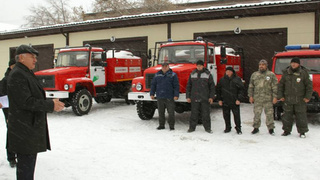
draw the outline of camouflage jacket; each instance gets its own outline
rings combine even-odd
[[[277,85],[278,81],[274,73],[268,70],[264,72],[257,71],[252,74],[250,79],[250,83],[248,89],[248,95],[249,97],[253,97],[256,102],[272,101],[272,99],[277,97]]]
[[[296,104],[302,102],[303,102],[303,98],[305,98],[310,99],[312,95],[313,89],[312,80],[311,82],[310,77],[307,71],[307,69],[302,66],[298,68],[297,72],[293,72],[291,67],[289,65],[289,67],[284,70],[283,69],[283,74],[281,79],[279,83],[278,95],[278,99],[283,98],[285,98],[285,102],[291,104]]]

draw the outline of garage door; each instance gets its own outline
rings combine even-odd
[[[287,28],[279,29],[255,30],[243,31],[239,34],[235,34],[234,32],[220,32],[198,33],[194,35],[196,37],[201,36],[214,42],[225,42],[235,47],[239,47],[243,48],[244,54],[244,59],[243,63],[244,69],[244,80],[249,83],[250,77],[253,72],[258,70],[258,64],[261,59],[264,59],[268,61],[268,68],[271,69],[272,67],[272,58],[275,52],[284,51],[284,48],[287,43]],[[248,85],[248,83],[245,84]]]
[[[54,64],[53,62],[54,58],[54,55],[53,44],[48,44],[44,45],[39,45],[31,46],[39,52],[39,56],[37,57],[37,61],[35,69],[33,70],[34,72],[42,70],[47,69],[53,68]],[[10,58],[14,58],[15,56],[16,51],[16,47],[12,47],[14,48],[10,48]]]
[[[133,52],[134,55],[141,57],[143,61],[142,64],[142,68],[145,69],[147,68],[147,50],[148,46],[147,41],[148,43],[148,38],[146,37],[147,36],[143,37],[123,38],[115,39],[114,43],[109,40],[102,40],[88,41],[84,41],[82,45],[89,44],[92,46],[106,48],[107,50],[110,49],[127,49]]]

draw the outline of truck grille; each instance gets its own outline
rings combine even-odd
[[[146,74],[145,81],[147,82],[145,82],[146,84],[146,88],[149,89],[151,88],[151,84],[152,80],[155,75],[156,74]]]
[[[53,75],[48,76],[38,75],[37,77],[41,85],[45,88],[55,88],[55,76]]]

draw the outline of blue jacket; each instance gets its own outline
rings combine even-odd
[[[150,95],[153,96],[154,96],[156,92],[157,98],[158,99],[172,99],[175,97],[179,97],[179,81],[177,76],[170,68],[164,75],[162,70],[161,70],[157,72],[152,80],[151,85]]]

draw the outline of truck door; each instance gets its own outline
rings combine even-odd
[[[214,49],[215,48],[211,47],[209,48],[208,49],[208,59],[207,63],[208,61],[207,67],[211,74],[212,74],[214,82],[215,82],[215,86],[217,83],[217,69],[215,57],[214,53]]]
[[[103,67],[102,58],[102,52],[92,52],[91,58],[90,69],[90,78],[93,82],[95,86],[101,86],[106,85],[106,83],[105,68]]]

